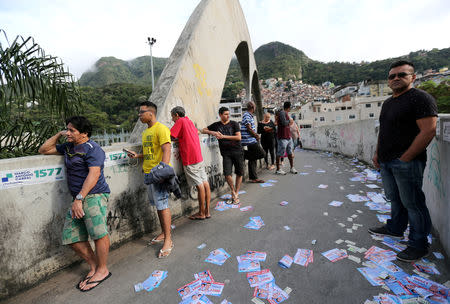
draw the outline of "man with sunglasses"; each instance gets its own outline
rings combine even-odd
[[[394,94],[383,103],[380,115],[380,128],[377,147],[373,160],[374,165],[380,169],[386,196],[391,202],[391,218],[385,226],[369,229],[369,233],[397,238],[402,238],[409,221],[410,229],[407,248],[396,255],[398,260],[409,262],[417,260],[429,254],[429,246],[427,238],[431,229],[431,220],[422,189],[423,174],[426,163],[426,148],[436,134],[437,106],[433,97],[424,91],[413,88],[413,83],[416,78],[413,63],[406,61],[396,61],[390,67],[388,78],[388,84]]]

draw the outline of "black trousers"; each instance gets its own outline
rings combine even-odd
[[[261,144],[266,154],[266,155],[264,158],[266,165],[269,165],[268,159],[268,155],[270,154],[271,160],[271,164],[274,165],[275,163],[275,141],[273,140],[271,141],[261,141]]]
[[[258,179],[257,172],[257,160],[266,156],[260,154],[264,154],[263,153],[258,143],[248,145],[247,148],[248,149],[246,155],[247,155],[248,163],[249,179],[252,180]]]

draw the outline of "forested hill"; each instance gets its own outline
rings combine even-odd
[[[420,73],[429,68],[436,69],[446,66],[450,67],[450,48],[440,49],[434,49],[430,51],[416,51],[400,57],[392,58],[366,63],[353,63],[335,62],[325,63],[311,59],[303,52],[295,48],[280,42],[272,42],[259,47],[255,52],[255,58],[259,73],[259,79],[265,79],[275,77],[298,79],[302,79],[304,83],[320,84],[328,80],[336,84],[344,84],[350,82],[355,82],[367,79],[378,80],[386,78],[388,68],[391,62],[401,59],[411,60],[416,66],[416,71]],[[82,86],[100,87],[115,83],[130,83],[144,85],[151,85],[150,64],[150,56],[144,56],[128,61],[121,60],[114,57],[103,57],[97,61],[93,70],[83,73],[79,81]],[[227,80],[233,82],[241,78],[236,59],[231,62]],[[154,68],[155,80],[159,77],[167,61],[167,58],[154,58]]]
[[[151,85],[151,69],[150,56],[142,56],[129,61],[120,60],[114,57],[103,57],[98,60],[90,71],[83,73],[79,80],[81,86],[101,87],[112,84],[119,83],[126,83],[142,85]],[[163,58],[153,57],[155,82],[162,72],[167,61],[167,58]]]
[[[302,79],[304,83],[316,84],[320,84],[328,80],[336,84],[344,84],[350,82],[356,82],[367,79],[378,80],[385,79],[388,72],[388,67],[393,61],[403,59],[411,61],[415,64],[417,72],[422,72],[428,68],[437,69],[445,66],[450,67],[450,48],[440,49],[442,50],[434,49],[430,51],[416,51],[400,57],[391,58],[367,63],[353,63],[335,62],[325,63],[308,58],[302,51],[288,45],[278,42],[272,42],[258,48],[255,52],[255,58],[259,73],[259,78],[264,79],[275,77]]]

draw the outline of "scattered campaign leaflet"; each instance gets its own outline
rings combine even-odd
[[[219,304],[233,304],[230,302],[226,299],[225,299]]]
[[[179,303],[180,304],[213,304],[205,295],[199,294],[194,294],[191,296],[186,298]]]
[[[270,304],[278,304],[283,302],[289,298],[289,295],[275,284],[273,282],[271,289],[271,296],[267,299]]]
[[[227,202],[225,201],[218,201],[216,205],[215,210],[220,211],[224,211],[232,208],[233,205],[225,203]]]
[[[402,271],[404,270],[392,262],[388,261],[390,262],[385,262],[378,265],[380,267],[387,271],[389,273],[390,277],[394,278],[398,280],[401,280],[409,276],[406,272]]]
[[[386,279],[385,284],[395,295],[399,296],[412,295],[412,294],[400,281],[394,280],[387,280]]]
[[[285,206],[289,204],[287,201],[284,201],[280,202],[281,207],[282,206]]]
[[[193,275],[195,279],[199,279],[203,282],[214,282],[214,280],[209,270],[207,270],[205,271],[199,272]]]
[[[389,213],[391,210],[391,205],[387,203],[380,203],[370,202],[370,201],[365,203],[365,206],[369,207],[370,210],[379,211],[377,212],[384,213]]]
[[[405,244],[400,243],[399,241],[389,237],[385,236],[382,243],[387,246],[397,251],[401,251],[405,249],[406,249],[407,245]]]
[[[249,250],[244,254],[240,256],[238,256],[239,259],[244,260],[264,261],[266,260],[267,254],[266,252],[252,251]]]
[[[167,276],[168,271],[156,270],[145,280],[145,281],[140,284],[136,284],[135,287],[135,291],[139,291],[143,289],[144,289],[149,292],[156,288],[158,288],[161,283]]]
[[[378,185],[374,184],[366,184],[366,187],[373,189],[377,189],[380,188]]]
[[[347,253],[343,250],[337,248],[321,253],[322,255],[332,262],[335,262],[339,260],[343,259],[347,257]]]
[[[313,262],[313,250],[303,249],[297,249],[297,253],[295,254],[293,262],[296,264],[304,266],[308,266],[308,264]]]
[[[255,216],[257,217],[250,217],[250,221],[244,227],[249,229],[258,230],[263,226],[265,225],[263,221],[260,216]]]
[[[385,203],[387,202],[384,198],[382,194],[375,192],[367,192],[367,197],[370,198],[371,201],[378,203]]]
[[[225,284],[224,283],[214,282],[202,282],[199,291],[198,289],[198,293],[205,294],[203,295],[219,296],[221,295]]]
[[[232,195],[230,194],[225,194],[220,197],[222,199],[226,199],[227,200],[232,198]]]
[[[389,214],[377,214],[377,219],[378,217],[379,222],[384,223],[384,224],[387,223],[387,220],[392,218],[391,217]]]
[[[438,252],[433,252],[433,255],[438,259],[444,259],[444,257],[442,253]]]
[[[260,271],[247,273],[247,279],[250,285],[250,287],[254,287],[262,285],[269,282],[273,281],[274,279],[273,275],[269,269],[265,269]]]
[[[293,258],[292,257],[288,255],[284,255],[282,259],[280,259],[279,263],[278,261],[278,265],[283,268],[290,268],[293,262]]]
[[[265,182],[267,183],[261,183],[260,186],[263,187],[269,187],[273,186],[273,183]]]
[[[256,260],[242,259],[238,256],[237,258],[238,262],[238,271],[241,272],[252,272],[259,271],[261,270],[260,266],[260,262]]]
[[[275,180],[271,179],[266,182],[271,183],[277,183],[278,181],[279,180]]]
[[[435,275],[439,275],[440,273],[435,266],[430,264],[418,261],[414,263],[413,264],[414,268],[421,272],[428,274]]]
[[[316,170],[317,173],[326,173],[326,171],[321,169]]]
[[[244,206],[246,207],[242,207],[241,206],[240,211],[245,212],[245,211],[249,211],[253,210],[253,206]]]
[[[240,195],[240,194],[244,194],[247,192],[245,190],[241,190],[237,193]]]
[[[364,176],[356,176],[348,179],[351,181],[364,181],[366,180]]]
[[[205,263],[206,262],[212,263],[218,265],[223,265],[223,263],[231,256],[222,248],[221,248],[211,251],[210,255],[205,259]]]
[[[306,176],[304,175],[309,175],[309,173],[307,172],[300,172],[297,174],[301,175]]]
[[[272,286],[273,282],[273,281],[271,282],[255,287],[254,291],[253,296],[262,299],[267,299],[273,295],[271,293],[273,290]]]
[[[195,294],[199,294],[199,290],[201,286],[202,283],[200,279],[195,280],[177,289],[177,291],[180,296],[183,300],[189,298],[193,295]]]
[[[370,267],[357,268],[357,269],[367,280],[373,286],[381,286],[384,284],[384,280],[379,276],[385,271],[383,268],[374,266],[374,268]]]
[[[333,206],[338,207],[342,205],[344,203],[340,201],[336,201],[334,200],[328,204],[331,206]]]
[[[328,187],[328,185],[322,184],[321,184],[317,187],[320,189],[327,189]]]
[[[390,294],[380,294],[378,295],[373,297],[373,298],[376,303],[383,304],[400,304],[403,302],[398,297]]]
[[[369,198],[365,196],[362,196],[358,194],[350,194],[346,195],[347,198],[353,202],[362,202],[369,201]]]
[[[381,248],[374,246],[373,246],[365,253],[365,258],[370,260],[378,264],[381,264],[385,262],[391,261],[396,259],[396,253],[390,250],[385,250]]]

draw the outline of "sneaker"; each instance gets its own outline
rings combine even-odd
[[[401,261],[408,262],[412,262],[420,259],[424,257],[428,256],[429,252],[428,248],[424,249],[413,248],[413,247],[408,246],[406,249],[397,254],[397,259]]]
[[[381,227],[369,228],[368,231],[371,234],[377,235],[388,236],[394,238],[403,238],[403,235],[396,234],[392,233],[383,226]]]
[[[281,169],[280,169],[276,171],[276,174],[281,175],[286,175],[286,172]]]
[[[295,174],[299,173],[297,171],[294,167],[291,167],[290,172],[290,173]]]

